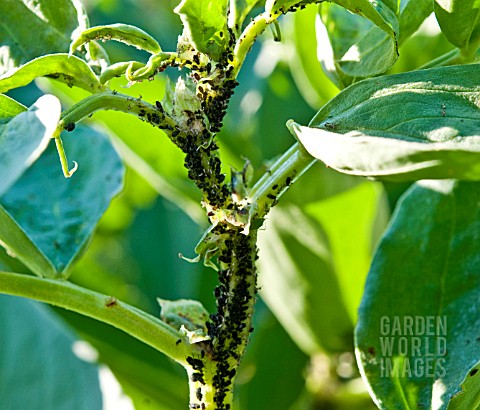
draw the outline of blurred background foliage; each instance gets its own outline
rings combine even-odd
[[[316,163],[282,199],[260,232],[260,295],[255,314],[255,330],[238,376],[237,393],[241,409],[366,409],[374,407],[359,377],[354,360],[352,333],[365,279],[374,247],[400,194],[406,189],[405,185],[383,185],[336,173]],[[86,287],[103,292],[158,315],[157,296],[166,299],[189,298],[200,300],[213,313],[216,274],[200,264],[190,264],[178,257],[179,252],[189,257],[208,222],[199,204],[200,195],[186,177],[182,155],[159,130],[123,114],[102,111],[87,123],[108,134],[128,166],[125,189],[113,202],[101,221],[86,253],[73,269],[71,280]],[[257,177],[267,170],[272,161],[295,142],[284,125],[289,118],[306,125],[316,111],[339,91],[322,72],[316,56],[315,10],[314,6],[281,19],[282,41],[276,43],[268,30],[255,45],[244,67],[219,139],[225,172],[229,175],[231,168],[241,169],[246,159],[252,161]],[[108,326],[72,313],[55,311],[98,351],[98,361],[108,366],[138,409],[179,409],[188,407],[186,376],[181,368],[152,349]],[[119,22],[137,25],[157,38],[164,50],[173,50],[181,30],[180,18],[172,12],[179,0],[84,0],[92,26]],[[431,20],[401,48],[399,61],[390,69],[391,73],[415,69],[448,49],[442,36]],[[27,87],[9,92],[11,96],[28,106],[45,91],[59,95],[65,107],[85,96],[85,92],[43,79]],[[149,81],[128,88],[125,80],[115,80],[112,87],[153,103],[163,97],[167,75],[174,81],[180,72],[173,69]],[[146,61],[147,55],[116,42],[104,43],[112,62],[133,60]],[[0,262],[18,271],[26,271],[20,264],[2,252]]]

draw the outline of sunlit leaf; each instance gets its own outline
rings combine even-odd
[[[68,52],[70,41],[76,30],[85,30],[89,23],[82,4],[79,0],[43,0],[32,2],[17,0],[3,0],[0,21],[0,75],[31,60],[46,54]]]
[[[450,399],[458,395],[465,376],[480,359],[478,346],[480,330],[480,312],[478,302],[480,295],[478,276],[480,265],[478,250],[480,243],[478,232],[480,228],[480,183],[445,181],[420,181],[405,193],[377,250],[368,277],[359,315],[356,337],[357,356],[365,380],[369,385],[378,406],[382,409],[396,409],[419,408],[446,409]]]
[[[479,65],[466,65],[419,71],[362,81],[343,91],[320,110],[307,128],[291,123],[290,128],[310,153],[330,167],[344,173],[400,181],[431,178],[438,179],[455,177],[460,179],[479,180],[480,176],[479,156],[480,152],[480,86],[478,82]]]
[[[396,16],[388,7],[384,6],[376,9],[368,1],[363,7],[357,7],[352,4],[348,4],[348,10],[335,4],[325,3],[320,6],[320,19],[317,30],[318,55],[327,74],[338,87],[342,88],[359,79],[379,74],[391,67],[398,57],[397,45],[398,23]],[[361,14],[364,18],[354,15],[350,11]]]
[[[90,92],[98,92],[103,90],[104,88],[89,66],[82,60],[77,57],[66,54],[54,54],[43,56],[29,62],[13,70],[6,73],[0,77],[0,92],[5,92],[9,90],[27,85],[37,77],[46,76],[56,79],[65,83],[70,87],[75,86],[82,88]]]

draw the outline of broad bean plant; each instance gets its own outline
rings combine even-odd
[[[0,396],[3,409],[102,409],[98,370],[103,362],[110,368],[137,409],[322,409],[326,408],[437,409],[480,409],[480,2],[476,0],[183,0],[172,9],[170,2],[144,2],[143,20],[157,22],[162,38],[134,25],[126,7],[123,12],[125,23],[91,25],[81,0],[3,0],[0,10],[0,243],[5,250],[0,259],[0,293],[41,301],[54,309],[4,295],[1,300]],[[165,253],[164,264],[155,262],[147,279],[124,254],[119,237],[137,224],[132,208],[145,208],[152,189],[165,201],[150,210],[154,214],[130,242],[142,265]],[[420,36],[426,21],[438,24],[437,43]],[[249,121],[270,105],[278,104],[256,123]],[[167,22],[176,20],[182,31],[177,34]],[[266,83],[277,97],[267,98]]]

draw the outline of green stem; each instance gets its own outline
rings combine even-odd
[[[418,69],[426,69],[430,68],[461,64],[466,64],[478,62],[480,58],[480,49],[476,49],[475,52],[461,50],[457,48],[452,50],[423,65]]]
[[[458,49],[454,49],[450,51],[421,66],[419,69],[425,69],[444,66],[455,64],[455,61],[457,61],[460,55],[460,50]]]
[[[60,126],[64,129],[69,125],[80,121],[90,116],[97,111],[102,110],[114,110],[136,115],[140,118],[159,128],[167,130],[172,130],[176,124],[174,120],[164,114],[164,112],[156,107],[140,99],[136,99],[129,96],[109,91],[108,92],[91,95],[63,112]]]
[[[312,166],[315,160],[305,149],[300,143],[296,143],[277,160],[274,164],[258,181],[251,190],[248,197],[248,202],[252,203],[255,208],[255,214],[252,215],[253,219],[262,219],[268,213],[269,209],[277,203],[279,197],[285,193],[291,184],[295,182],[298,178]]]
[[[113,297],[89,290],[68,282],[35,277],[27,275],[0,271],[0,293],[24,297],[36,300],[73,311],[111,325],[165,354],[185,367],[189,367],[185,359],[194,354],[198,354],[197,349],[188,344],[176,330],[159,319],[125,303],[119,301]]]
[[[248,53],[259,35],[263,33],[268,25],[274,22],[282,13],[270,14],[264,12],[254,18],[251,22],[245,29],[239,38],[234,49],[234,59],[232,63],[233,67],[234,67],[232,75],[234,79],[238,74]]]

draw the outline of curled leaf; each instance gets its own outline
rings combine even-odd
[[[73,41],[70,46],[70,55],[78,48],[84,44],[94,40],[113,40],[121,42],[149,52],[153,54],[158,53],[162,51],[160,46],[154,38],[144,31],[137,27],[125,24],[111,24],[113,25],[98,26],[90,28],[84,31],[77,37]]]

